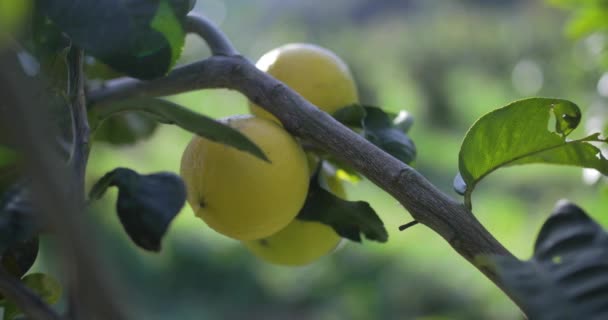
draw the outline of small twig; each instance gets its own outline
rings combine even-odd
[[[213,55],[220,56],[234,56],[239,55],[239,53],[232,44],[227,36],[209,20],[203,16],[193,13],[187,15],[186,24],[187,31],[198,35],[205,40]]]
[[[20,281],[4,269],[4,267],[0,266],[0,291],[6,298],[12,302],[27,316],[32,319],[51,320],[59,320],[62,318],[36,294],[28,288]]]
[[[419,223],[419,222],[415,220],[413,221],[412,221],[403,225],[402,224],[399,228],[399,231],[403,231]]]

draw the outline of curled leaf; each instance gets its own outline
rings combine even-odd
[[[172,173],[163,172],[147,175],[141,175],[130,169],[118,168],[108,173],[95,184],[89,194],[91,199],[101,198],[109,186],[116,186],[119,190],[116,207],[119,218],[126,232],[136,244],[146,250],[159,251],[161,247],[161,240],[168,228],[170,223],[184,205],[186,197],[186,191],[185,186],[180,177]]]

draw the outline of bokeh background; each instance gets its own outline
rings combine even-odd
[[[253,61],[271,49],[289,42],[311,42],[333,50],[348,63],[357,80],[362,102],[380,106],[390,111],[408,110],[417,119],[410,134],[419,149],[415,168],[443,190],[457,198],[450,185],[456,172],[459,146],[468,127],[481,115],[515,100],[532,96],[558,97],[572,100],[582,108],[584,121],[572,137],[579,137],[595,127],[606,109],[608,82],[601,59],[607,38],[599,33],[573,40],[563,32],[570,13],[541,1],[489,0],[433,1],[417,0],[255,0],[198,0],[195,10],[209,17],[226,32],[240,52]],[[346,187],[349,199],[369,201],[383,219],[390,235],[388,243],[348,243],[332,254],[307,267],[292,268],[273,266],[255,258],[238,242],[217,234],[196,218],[187,206],[171,225],[160,253],[149,253],[137,248],[123,231],[113,208],[117,192],[113,190],[94,206],[92,216],[110,260],[106,263],[118,270],[116,276],[124,285],[123,298],[138,319],[460,319],[522,319],[516,306],[487,279],[450,248],[446,242],[428,228],[419,225],[399,233],[398,226],[412,219],[394,199],[366,180]],[[534,165],[499,170],[480,184],[473,198],[475,213],[488,230],[519,258],[529,258],[536,234],[558,199],[567,198],[581,206],[605,226],[608,222],[605,212],[608,194],[591,173],[584,181],[581,169]],[[88,174],[89,185],[108,171],[120,166],[133,168],[139,172],[179,171],[180,155],[192,135],[176,127],[163,125],[147,140],[131,146],[118,147],[100,142],[93,146]],[[239,93],[226,90],[206,90],[177,95],[170,99],[195,110],[217,118],[247,112],[247,100]],[[32,271],[57,272],[53,237],[45,237],[41,255]],[[207,57],[210,53],[202,40],[190,35],[180,64]]]

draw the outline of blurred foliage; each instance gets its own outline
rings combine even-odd
[[[254,62],[263,52],[288,42],[312,42],[331,49],[347,61],[357,79],[363,104],[378,105],[394,113],[406,108],[417,121],[408,134],[417,144],[416,169],[443,190],[459,198],[451,189],[452,177],[458,169],[458,150],[467,129],[480,116],[512,101],[531,96],[552,96],[576,102],[581,107],[586,130],[596,115],[608,105],[598,80],[602,78],[602,56],[607,38],[601,33],[591,33],[572,43],[561,32],[569,12],[556,10],[539,1],[472,0],[453,2],[414,0],[257,1],[199,0],[195,8],[220,25],[241,52]],[[108,264],[122,271],[116,276],[123,280],[136,318],[157,319],[286,319],[516,319],[521,317],[513,303],[461,257],[441,238],[423,226],[415,226],[400,234],[397,227],[412,219],[395,200],[365,180],[347,187],[348,200],[367,200],[383,220],[390,239],[385,245],[367,241],[362,244],[349,243],[311,266],[296,268],[275,267],[253,258],[238,242],[216,234],[186,208],[171,224],[159,255],[146,252],[132,244],[112,209],[118,193],[113,189],[90,209],[110,260]],[[590,186],[582,182],[580,168],[533,166],[505,168],[478,184],[474,198],[476,215],[486,227],[518,257],[527,259],[532,253],[534,240],[549,209],[563,196],[583,206],[600,223],[608,226],[608,216],[598,215],[606,209],[608,190],[604,185]],[[192,134],[175,127],[162,125],[147,139],[131,147],[94,143],[88,173],[89,185],[116,167],[131,167],[139,172],[178,171],[181,154]],[[247,101],[241,94],[226,90],[205,90],[170,97],[177,103],[215,118],[247,112]],[[62,278],[54,268],[57,249],[51,236],[42,238],[40,254],[31,272],[43,271]],[[208,50],[200,39],[188,35],[180,64],[208,56]]]

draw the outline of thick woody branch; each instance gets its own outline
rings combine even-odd
[[[215,57],[178,68],[163,78],[145,82],[124,78],[108,82],[105,88],[90,93],[89,102],[100,104],[92,107],[103,107],[102,103],[128,98],[146,96],[164,96],[189,91],[208,88],[227,88],[237,90],[276,116],[289,132],[320,148],[347,163],[395,198],[406,208],[417,221],[425,225],[443,237],[457,252],[474,265],[498,286],[503,287],[495,273],[475,261],[476,256],[487,254],[512,256],[478,221],[464,205],[450,198],[439,190],[415,170],[380,149],[338,122],[326,113],[321,111],[287,86],[258,69],[241,56],[232,57]]]

